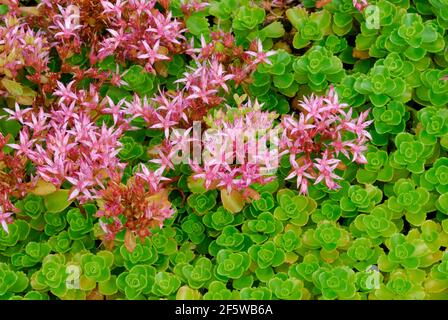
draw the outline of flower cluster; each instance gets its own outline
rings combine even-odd
[[[278,165],[279,151],[275,146],[278,135],[278,129],[275,123],[276,114],[260,111],[261,107],[256,100],[253,104],[250,100],[245,104],[240,106],[236,109],[219,110],[214,115],[210,115],[207,120],[209,128],[205,133],[202,142],[202,148],[204,157],[202,166],[193,160],[190,164],[193,171],[192,179],[196,180],[201,179],[206,189],[225,189],[229,195],[233,191],[241,192],[245,198],[250,196],[250,187],[254,184],[265,184],[271,181]],[[270,141],[271,145],[267,146]]]
[[[121,61],[127,60],[136,61],[144,64],[146,70],[152,72],[156,72],[155,68],[158,62],[171,59],[166,55],[169,53],[177,53],[182,51],[182,42],[186,38],[181,34],[187,30],[183,28],[183,23],[172,18],[171,12],[163,13],[155,8],[156,1],[145,1],[137,0],[123,1],[119,0],[114,3],[108,1],[102,0],[100,4],[104,7],[103,13],[108,24],[108,30],[109,35],[102,39],[99,45],[98,55],[98,59],[102,59],[113,54]]]
[[[19,17],[12,13],[8,13],[1,18],[0,27],[0,74],[10,79],[16,79],[24,68],[28,73],[28,79],[34,82],[39,83],[46,81],[40,77],[42,73],[47,70],[47,64],[49,60],[49,49],[50,45],[47,41],[46,37],[42,31],[35,31]]]
[[[13,213],[17,212],[17,209],[11,201],[10,197],[13,196],[17,198],[22,198],[33,184],[34,183],[26,183],[26,176],[25,165],[26,159],[15,154],[10,154],[4,151],[4,149],[10,137],[7,135],[6,137],[0,132],[0,222],[1,226],[5,232],[9,233],[8,224],[12,222],[12,217]]]
[[[17,150],[17,155],[23,155],[32,162],[36,169],[36,176],[58,187],[67,181],[74,186],[70,195],[71,200],[76,198],[83,202],[94,199],[95,193],[95,188],[103,186],[103,182],[107,177],[114,176],[124,168],[116,156],[121,145],[119,139],[127,123],[121,119],[113,126],[107,127],[105,123],[97,125],[93,113],[107,113],[113,106],[106,108],[99,103],[98,93],[93,85],[87,90],[72,91],[72,82],[66,86],[59,82],[59,88],[53,94],[60,97],[50,112],[46,113],[42,107],[37,113],[30,108],[22,109],[16,104],[15,110],[5,109],[11,115],[10,119],[15,120],[23,125],[18,143],[8,144],[12,148]]]
[[[293,116],[285,115],[282,120],[282,125],[284,129],[280,142],[281,148],[287,150],[292,171],[285,179],[297,178],[297,188],[306,195],[309,182],[314,180],[314,185],[322,181],[330,189],[340,188],[336,181],[343,179],[336,174],[335,169],[344,169],[344,161],[339,158],[342,156],[360,164],[367,163],[364,153],[367,149],[366,143],[371,137],[366,129],[372,121],[366,121],[369,111],[365,111],[357,118],[352,118],[353,110],[347,104],[339,102],[338,95],[332,86],[326,96],[312,96],[303,100],[300,104],[301,112],[298,120]]]

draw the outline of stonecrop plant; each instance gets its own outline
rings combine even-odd
[[[209,300],[331,300],[448,299],[448,46],[448,0],[306,0],[302,1],[222,0],[42,0],[32,1],[4,0],[0,2],[0,300],[116,300],[200,299]]]

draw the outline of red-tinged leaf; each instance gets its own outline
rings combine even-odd
[[[331,3],[332,0],[320,0],[316,2],[316,8],[321,8],[327,4]]]
[[[133,252],[136,246],[136,238],[132,231],[128,230],[127,230],[125,234],[124,241],[125,246],[129,252]]]

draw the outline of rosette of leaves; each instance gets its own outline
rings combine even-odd
[[[45,226],[44,229],[46,235],[51,236],[57,235],[60,232],[65,229],[66,225],[67,225],[66,214],[65,212],[59,213],[55,213],[45,212],[44,215]]]
[[[206,237],[205,231],[205,227],[201,220],[202,219],[198,216],[193,214],[189,214],[187,218],[182,222],[181,226],[183,231],[186,232],[189,238],[193,243],[198,244],[202,242]]]
[[[195,254],[192,249],[195,249],[195,245],[190,242],[187,242],[183,241],[176,252],[176,253],[170,256],[170,261],[171,261],[173,265],[178,265],[184,263],[188,263],[194,260],[195,256]]]
[[[288,19],[296,30],[292,44],[295,49],[300,49],[309,45],[313,41],[317,41],[322,40],[324,36],[329,35],[331,31],[331,15],[328,11],[324,10],[319,11],[309,14],[305,8],[294,7],[287,10],[286,15]]]
[[[331,29],[335,34],[339,36],[343,36],[349,33],[353,26],[353,16],[356,11],[353,5],[353,2],[349,0],[334,0],[325,5],[325,9],[333,13],[333,17],[331,25]]]
[[[220,281],[213,281],[209,284],[208,289],[208,291],[203,295],[204,300],[231,300],[234,296],[231,290],[229,290],[226,286],[226,284]]]
[[[57,253],[65,253],[71,249],[72,240],[71,239],[66,230],[64,230],[58,234],[53,236],[48,239],[48,243],[50,246],[52,251],[53,251]]]
[[[435,69],[429,69],[422,72],[420,76],[422,83],[420,87],[416,88],[416,96],[414,99],[421,104],[429,106],[444,107],[448,102],[448,98],[446,94],[448,87],[448,81],[441,79],[446,75],[446,71],[439,70]]]
[[[448,192],[448,158],[444,157],[440,157],[442,158],[437,159],[431,168],[426,171],[421,175],[419,180],[420,186],[430,191],[436,190],[438,193],[443,194]]]
[[[290,228],[283,233],[279,234],[274,237],[274,241],[277,247],[285,251],[287,254],[286,262],[290,262],[289,259],[294,259],[298,256],[289,254],[300,248],[302,244],[300,236],[302,231],[292,228]]]
[[[389,209],[383,205],[380,205],[371,210],[370,214],[362,214],[358,215],[350,226],[350,231],[355,235],[360,234],[360,236],[363,234],[372,239],[377,239],[380,241],[382,237],[390,237],[398,231],[397,225],[392,221],[393,216],[393,212]]]
[[[402,132],[405,130],[406,124],[410,117],[410,113],[406,110],[406,106],[402,102],[394,101],[390,101],[387,105],[381,106],[377,106],[373,108],[372,113],[374,117],[374,124],[376,132],[381,135],[390,134],[394,135]]]
[[[257,6],[242,5],[236,8],[235,14],[232,21],[232,27],[235,31],[240,32],[246,32],[254,31],[259,24],[263,23],[265,18],[266,14],[264,9]]]
[[[444,193],[445,194],[440,195],[435,204],[437,209],[441,212],[447,215],[448,215],[448,192]]]
[[[80,288],[86,291],[92,291],[98,284],[100,293],[107,295],[113,294],[117,291],[116,284],[116,277],[111,275],[111,267],[113,266],[114,258],[113,254],[109,251],[100,251],[96,254],[88,253],[82,255],[80,261],[83,272],[80,278]]]
[[[194,210],[197,214],[202,216],[203,215],[214,208],[216,204],[217,192],[216,190],[212,190],[205,193],[192,194],[188,197],[187,201],[190,207],[194,209]]]
[[[29,280],[25,273],[20,271],[16,271],[12,270],[8,264],[1,262],[0,265],[0,296],[3,299],[7,299],[15,294],[22,292],[28,287]]]
[[[259,214],[256,219],[250,220],[246,220],[242,227],[242,232],[248,235],[254,243],[259,243],[263,242],[275,234],[279,233],[283,230],[283,226],[282,222],[278,220],[269,212],[264,212]]]
[[[138,65],[133,65],[124,72],[123,79],[127,84],[123,87],[127,90],[135,92],[141,95],[150,95],[155,89],[154,80],[155,82],[155,77],[153,74],[146,72],[142,66]]]
[[[280,205],[274,209],[274,215],[275,218],[281,221],[288,221],[288,222],[298,226],[303,226],[307,224],[310,214],[315,210],[317,206],[316,202],[312,199],[301,195],[298,195],[291,190],[287,189],[281,189],[277,194],[277,200]]]
[[[389,161],[388,152],[379,149],[374,146],[370,145],[368,148],[366,155],[367,162],[364,166],[364,168],[359,168],[356,175],[358,182],[365,184],[372,184],[377,180],[383,182],[389,182],[393,179],[394,175],[394,169],[390,166]]]
[[[425,291],[429,293],[437,293],[442,292],[448,288],[448,254],[445,252],[442,257],[441,262],[434,264],[431,268],[428,279],[424,282]]]
[[[12,224],[8,224],[8,234],[2,227],[0,230],[0,252],[5,256],[10,256],[17,251],[14,247],[19,241],[23,241],[27,238],[30,233],[30,225],[26,221],[22,220],[15,220]]]
[[[152,293],[158,296],[163,297],[168,297],[176,292],[179,288],[181,283],[179,279],[173,274],[168,272],[160,271],[155,275],[154,279],[154,283],[152,287]]]
[[[259,268],[264,269],[271,267],[276,267],[282,264],[285,260],[285,254],[283,250],[277,247],[273,241],[268,241],[260,245],[254,245],[249,248],[248,253],[252,260],[256,262]]]
[[[244,248],[247,248],[251,243],[249,237],[240,232],[238,229],[232,226],[226,226],[222,231],[222,233],[218,236],[215,243],[221,247],[231,249],[237,251],[244,251]]]
[[[249,86],[250,93],[255,96],[263,96],[271,92],[271,83],[277,89],[279,93],[288,97],[293,97],[297,92],[299,88],[298,84],[294,80],[294,74],[292,69],[293,61],[291,54],[283,49],[278,49],[274,55],[269,57],[270,64],[263,63],[259,65],[257,69],[252,76],[253,81]],[[275,109],[281,113],[285,113],[289,110],[281,99],[280,104]]]
[[[345,75],[341,81],[334,86],[341,100],[353,107],[357,107],[362,105],[366,102],[366,97],[362,94],[359,93],[353,88],[357,78],[356,74],[349,75]]]
[[[349,49],[347,40],[344,38],[339,37],[333,34],[330,34],[318,43],[319,45],[323,45],[325,47],[331,52],[334,54],[338,54],[342,55]],[[342,57],[341,58],[341,60],[345,60]]]
[[[58,254],[51,254],[46,256],[43,260],[41,268],[31,276],[31,284],[32,288],[38,291],[49,290],[53,294],[58,297],[62,297],[66,294],[68,290],[66,282],[68,275],[66,262],[66,258],[62,255]]]
[[[335,201],[331,200],[325,200],[319,205],[318,209],[315,210],[311,216],[312,221],[316,223],[317,223],[324,220],[333,221],[337,222],[336,221],[340,218],[341,214],[341,209],[339,203]]]
[[[252,288],[246,287],[240,290],[240,298],[243,300],[271,300],[272,298],[272,292],[269,288],[265,287],[260,287]]]
[[[448,129],[448,110],[444,108],[427,107],[422,109],[418,113],[418,118],[422,125],[422,129],[417,133],[418,139],[424,143],[430,145],[435,144],[438,140],[438,138],[447,137],[440,141],[446,143],[441,145],[446,149],[448,149]]]
[[[116,284],[118,289],[125,294],[126,298],[130,300],[144,299],[146,295],[150,294],[152,289],[155,282],[156,269],[154,267],[147,265],[136,265],[128,271],[123,272],[119,274],[116,280]]]
[[[352,185],[348,190],[347,195],[341,198],[340,203],[341,210],[343,211],[342,216],[354,216],[358,212],[370,212],[375,206],[377,204],[381,202],[383,195],[381,189],[372,185],[366,185],[365,188],[358,185]]]
[[[387,208],[400,216],[404,213],[407,221],[414,225],[420,226],[426,219],[426,212],[430,211],[430,206],[428,209],[428,202],[430,198],[430,194],[425,188],[417,187],[413,181],[406,179],[399,179],[394,185],[393,190],[396,196],[390,196],[387,202]]]
[[[244,219],[243,213],[237,214],[232,214],[222,206],[219,206],[215,211],[211,212],[207,212],[202,218],[203,223],[208,227],[217,230],[222,230],[226,226],[231,225],[237,225],[242,223]]]
[[[232,250],[227,249],[223,249],[218,252],[216,259],[217,263],[215,269],[215,273],[218,279],[222,280],[233,279],[239,279],[248,269],[250,265],[251,260],[248,254],[244,252],[232,252]]]
[[[200,257],[195,260],[193,264],[186,264],[182,265],[181,270],[183,277],[185,277],[186,281],[190,287],[194,289],[198,289],[206,286],[208,282],[212,281],[213,273],[213,264],[208,258],[204,257]]]
[[[287,93],[287,96],[280,93],[275,92],[272,85],[269,90],[263,95],[258,97],[258,100],[261,105],[261,109],[264,111],[273,111],[279,114],[287,114],[290,110],[290,106],[288,100],[286,99],[290,93]],[[294,86],[298,88],[298,84],[297,87],[294,81],[291,86],[294,90],[291,90],[291,94],[295,90]],[[279,91],[283,89],[277,87]],[[251,89],[253,82],[249,87]],[[257,71],[252,75],[254,75],[259,71]]]
[[[301,300],[304,294],[305,289],[302,281],[294,278],[289,278],[286,273],[277,273],[273,278],[268,281],[268,287],[276,298],[282,300]]]
[[[439,252],[441,246],[443,246],[446,242],[445,238],[442,227],[439,223],[432,220],[428,220],[421,224],[421,233],[419,236],[425,243],[428,247],[431,253]],[[439,256],[435,259],[439,260]]]
[[[350,237],[347,231],[336,223],[328,221],[323,221],[318,223],[316,229],[310,229],[306,230],[302,236],[302,243],[305,248],[316,249],[322,248],[323,250],[332,254],[335,249],[346,246],[350,242]]]
[[[42,261],[51,251],[50,245],[45,242],[37,242],[31,241],[26,244],[24,252],[18,252],[14,253],[11,257],[11,261],[12,265],[18,268],[28,268],[33,266]]]
[[[392,77],[405,79],[407,85],[411,87],[419,87],[421,84],[419,77],[415,77],[415,74],[416,68],[413,63],[404,58],[403,58],[401,54],[396,52],[392,52],[383,59],[378,60],[374,65],[384,65],[390,73]]]
[[[40,196],[33,194],[30,193],[24,198],[16,203],[16,207],[20,208],[21,210],[21,214],[23,214],[29,217],[34,220],[38,218],[44,212],[45,208],[43,200],[44,199]]]
[[[375,291],[375,295],[378,299],[387,300],[421,300],[425,298],[426,294],[422,284],[426,273],[422,270],[414,270],[416,271],[404,270],[399,269],[393,272],[392,272],[386,284],[381,284],[381,287]]]
[[[346,259],[347,264],[359,271],[364,271],[368,269],[372,265],[376,263],[379,256],[383,251],[380,247],[374,245],[371,239],[361,237],[354,240],[351,244],[346,253],[342,254],[343,258],[341,259]]]
[[[214,1],[210,1],[209,8],[209,12],[210,14],[223,20],[228,20],[232,17],[239,7],[245,3],[247,3],[247,1],[234,0],[212,0]]]
[[[69,235],[72,240],[78,240],[82,239],[85,235],[89,234],[93,229],[93,220],[92,216],[95,211],[96,213],[96,207],[93,205],[85,205],[84,207],[85,211],[84,214],[77,208],[70,209],[67,213],[67,221],[69,225],[68,232]]]
[[[385,254],[379,256],[378,265],[381,271],[390,272],[394,270],[399,266],[408,269],[416,269],[422,264],[422,258],[430,252],[428,247],[427,247],[422,239],[413,239],[400,233],[396,233],[386,240],[385,244],[389,251],[387,255]]]
[[[341,299],[351,299],[355,298],[356,294],[355,279],[355,275],[354,271],[349,268],[345,266],[339,266],[331,269],[323,268],[318,269],[317,271],[313,273],[313,282],[317,288],[321,291],[322,299],[328,300]]]
[[[424,22],[422,16],[416,13],[405,13],[401,18],[396,28],[390,33],[386,46],[387,49],[392,52],[403,52],[407,58],[413,61],[417,61],[423,58],[428,53],[437,53],[444,49],[445,45],[443,35],[439,33],[440,28],[434,20],[428,20]]]
[[[381,107],[387,104],[392,99],[405,103],[411,99],[411,93],[410,88],[407,88],[406,82],[400,78],[393,78],[390,71],[383,65],[376,65],[370,69],[368,74],[359,74],[354,86],[355,90],[360,93],[368,96],[370,100],[375,107]]]
[[[139,158],[143,155],[144,151],[143,146],[139,143],[135,141],[134,140],[131,136],[125,136],[120,139],[121,144],[122,142],[122,147],[119,152],[118,155],[122,160],[127,162],[138,159]]]
[[[303,261],[299,263],[291,265],[288,271],[288,275],[297,279],[311,283],[313,280],[313,274],[319,269],[321,261],[319,257],[311,253],[309,253],[303,256]]]
[[[157,261],[158,257],[157,249],[153,245],[151,239],[147,238],[143,241],[137,240],[134,250],[131,252],[127,249],[125,243],[116,249],[120,252],[115,253],[120,255],[122,259],[124,266],[129,270],[136,265],[141,264],[146,264],[150,265]]]
[[[274,198],[270,192],[261,192],[260,195],[259,199],[258,199],[254,201],[253,202],[254,207],[261,212],[265,211],[269,211],[274,208],[275,204],[275,202]]]
[[[414,136],[408,133],[399,133],[395,138],[395,143],[397,150],[390,155],[390,163],[392,167],[399,169],[406,169],[415,174],[420,174],[424,172],[425,168],[425,163],[427,159],[431,156],[434,150],[434,146],[425,145]]]
[[[337,83],[342,80],[345,75],[341,60],[324,47],[316,45],[310,49],[302,56],[296,59],[293,64],[294,76],[295,80],[300,84],[307,84],[312,90],[320,92],[326,90],[328,86],[328,82]]]
[[[446,29],[448,28],[448,15],[447,6],[446,0],[429,0],[428,3],[431,7],[431,9],[436,16],[437,17],[437,21],[440,25],[442,27]]]
[[[171,255],[175,253],[177,249],[177,243],[174,238],[176,234],[176,230],[174,229],[166,223],[164,228],[154,230],[151,239],[152,244],[159,254],[159,255],[163,255],[167,256]]]

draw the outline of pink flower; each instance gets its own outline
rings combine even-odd
[[[145,39],[142,43],[146,53],[138,55],[139,60],[140,59],[148,59],[150,64],[153,65],[156,61],[165,60],[169,60],[170,58],[164,55],[158,53],[160,42],[158,39],[152,48],[151,48]]]
[[[362,11],[367,7],[369,6],[369,2],[368,4],[367,0],[353,0],[353,5],[357,10],[361,12]]]
[[[83,27],[79,22],[80,17],[79,14],[79,9],[75,6],[71,5],[66,8],[61,7],[63,6],[58,5],[59,10],[61,14],[55,16],[55,25],[51,26],[50,25],[50,29],[55,29],[60,31],[55,33],[55,38],[61,38],[64,42],[64,40],[68,40],[73,37],[79,41],[79,36],[77,31]]]
[[[32,110],[32,108],[20,109],[20,107],[18,103],[15,103],[15,110],[13,110],[6,108],[2,109],[12,116],[9,117],[10,120],[16,120],[22,123],[23,124],[24,123],[24,119],[23,118],[26,114]]]
[[[9,234],[8,223],[11,223],[11,215],[14,213],[10,212],[5,212],[2,206],[0,206],[0,223],[4,231],[8,234]]]
[[[245,53],[255,58],[256,59],[252,61],[251,64],[256,65],[260,63],[265,63],[270,65],[272,64],[267,58],[276,54],[276,51],[270,51],[264,52],[261,40],[257,39],[257,51],[246,51]]]
[[[299,165],[295,159],[292,163],[293,169],[291,173],[286,177],[285,176],[285,180],[288,180],[293,178],[296,177],[297,188],[302,192],[300,193],[306,194],[307,192],[307,179],[313,179],[313,178],[310,174],[306,172],[311,166],[312,162],[309,162],[304,165]]]
[[[108,14],[113,14],[117,19],[121,19],[123,11],[123,7],[124,5],[127,1],[116,0],[114,4],[108,1],[102,0],[101,1],[101,3],[104,9],[103,13]]]
[[[32,149],[36,140],[34,139],[30,139],[29,132],[25,129],[26,130],[21,130],[19,134],[20,144],[8,144],[8,146],[14,149],[18,150],[17,155],[23,154],[24,155],[28,157],[33,155],[33,153]]]
[[[149,170],[146,166],[142,164],[141,167],[142,172],[137,172],[135,176],[139,177],[145,181],[149,186],[151,190],[151,192],[158,192],[160,189],[160,185],[161,181],[168,181],[171,179],[162,176],[161,172],[164,170],[159,170],[153,171]]]
[[[60,98],[58,102],[58,103],[62,104],[66,99],[68,104],[69,103],[78,100],[78,96],[71,90],[72,85],[76,82],[75,81],[71,81],[67,86],[64,86],[64,84],[58,81],[57,82],[58,90],[54,91],[52,95],[59,96]]]
[[[92,195],[88,188],[89,187],[93,185],[93,184],[86,176],[79,174],[78,173],[78,178],[66,177],[66,180],[70,182],[73,186],[69,196],[69,200],[73,200],[81,194],[89,199],[92,199]]]

